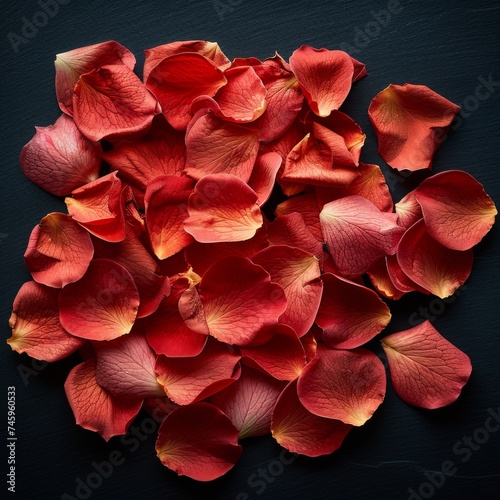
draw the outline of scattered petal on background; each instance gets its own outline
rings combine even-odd
[[[435,175],[424,180],[415,191],[415,196],[422,208],[423,215],[428,234],[440,243],[448,248],[455,250],[467,250],[477,244],[491,228],[498,213],[494,203],[484,190],[483,186],[467,172],[456,170],[449,170]]]
[[[238,430],[224,413],[211,404],[201,402],[175,409],[167,416],[160,427],[156,447],[157,456],[165,466],[180,474],[199,481],[211,481],[227,473],[234,465],[240,456],[243,449],[238,444]]]
[[[403,230],[396,222],[397,218],[395,214],[382,212],[371,202],[358,195],[353,195],[325,204],[320,214],[321,227],[329,251],[335,263],[342,275],[348,276],[362,275],[379,257],[394,254]]]
[[[63,213],[53,212],[43,218],[31,233],[27,248],[24,255],[26,266],[35,281],[52,287],[59,288],[78,280],[84,275],[94,254],[94,249],[89,233],[69,216]]]
[[[56,94],[59,104],[61,110],[71,116],[73,113],[73,95],[74,89],[81,75],[106,65],[116,65],[123,64],[133,71],[136,61],[135,56],[126,48],[115,41],[108,41],[79,48],[63,53],[57,54],[55,64],[56,75],[55,80]]]
[[[350,56],[345,52],[338,50],[316,49],[305,45],[294,51],[290,59],[290,65],[313,112],[322,117],[328,116],[332,110],[338,109],[345,99],[351,88],[354,72],[354,65]]]
[[[155,99],[133,71],[124,65],[111,65],[101,67],[81,76],[75,88],[73,96],[73,117],[78,128],[87,138],[96,141],[106,137],[111,138],[142,133],[147,131],[151,124],[153,117],[156,113],[157,103]]]
[[[78,337],[94,340],[111,340],[125,334],[129,333],[134,323],[139,305],[139,295],[131,274],[122,266],[109,259],[95,259],[91,263],[85,275],[78,281],[65,286],[59,296],[60,318],[61,323],[68,332]]]
[[[379,358],[372,352],[364,349],[348,350],[334,350],[323,347],[318,349],[317,355],[304,369],[299,377],[297,386],[299,399],[306,409],[318,416],[340,420],[345,423],[357,426],[363,425],[373,414],[385,397],[386,385],[386,378],[385,369]]]
[[[388,307],[373,290],[336,276],[332,274],[323,274],[322,279],[324,286],[323,295],[316,319],[316,323],[323,329],[322,339],[327,346],[334,348],[353,349],[366,343],[382,331],[392,318]]]
[[[33,358],[50,362],[56,361],[66,357],[82,346],[84,341],[67,333],[62,326],[59,320],[59,313],[58,300],[59,290],[30,281],[23,284],[15,297],[11,314],[8,325],[12,328],[12,336],[6,341],[13,350],[19,353],[26,353]]]
[[[263,223],[262,213],[259,208],[257,194],[246,184],[236,176],[228,174],[214,174],[204,176],[196,185],[194,191],[188,199],[188,212],[189,216],[184,222],[184,229],[199,242],[204,243],[227,242],[243,241],[252,238]]]
[[[94,342],[93,346],[97,354],[96,377],[97,383],[116,397],[124,399],[132,399],[164,396],[164,390],[157,380],[155,371],[156,355],[149,345],[142,331],[137,332],[106,342]]]
[[[422,408],[433,409],[449,405],[455,401],[459,396],[463,387],[469,379],[472,369],[471,363],[468,356],[444,338],[428,320],[417,326],[382,338],[382,345],[388,360],[392,383],[397,394],[408,403]]]
[[[101,151],[100,144],[87,139],[78,129],[71,118],[63,114],[58,118],[54,124],[47,127],[35,127],[36,132],[34,137],[23,147],[20,157],[20,167],[28,179],[46,191],[57,196],[65,196],[81,186],[98,178],[101,165],[100,155]]]
[[[69,403],[76,419],[76,423],[86,429],[97,432],[107,441],[113,436],[125,434],[129,426],[141,408],[143,399],[117,399],[107,391],[99,386],[96,381],[96,359],[92,358],[77,365],[70,371],[64,386]]]
[[[250,177],[248,184],[258,196],[258,203],[261,207],[270,197],[275,184],[276,175],[282,163],[281,157],[276,153],[270,152],[259,155],[257,158]]]
[[[398,224],[407,229],[423,217],[421,207],[416,198],[414,189],[407,194],[398,202],[395,205],[395,210],[398,216]]]
[[[297,393],[297,381],[292,381],[283,391],[277,402],[272,415],[271,427],[273,436],[279,444],[291,452],[313,457],[329,454],[338,449],[346,435],[353,427],[338,420],[318,416],[308,411],[299,400]]]
[[[168,397],[177,404],[186,405],[206,398],[228,386],[238,378],[240,370],[239,365],[240,356],[233,348],[210,338],[202,352],[196,356],[187,358],[159,356],[156,363],[157,380],[162,385]]]
[[[389,274],[387,263],[387,257],[381,257],[368,269],[367,274],[372,284],[379,293],[383,296],[390,299],[397,300],[403,296],[404,292],[397,288],[394,283]]]
[[[392,84],[375,96],[369,107],[368,114],[378,138],[378,153],[390,166],[399,170],[408,170],[431,169],[434,154],[444,140],[452,122],[460,107],[451,102],[424,85],[407,84],[401,86]]]
[[[271,416],[273,408],[279,395],[286,384],[248,366],[243,366],[240,378],[228,387],[214,395],[210,398],[210,402],[224,412],[239,431],[239,439],[243,439],[248,437],[265,435],[270,433]]]
[[[413,281],[428,291],[441,298],[445,298],[453,294],[466,280],[471,272],[473,261],[473,254],[472,250],[459,251],[450,249],[440,244],[428,234],[423,218],[404,233],[398,247],[397,256],[398,263],[405,274]]]
[[[219,340],[228,344],[245,345],[251,344],[258,336],[262,332],[277,325],[279,317],[285,310],[287,306],[286,296],[281,286],[271,282],[270,274],[260,266],[243,257],[232,256],[221,259],[214,263],[204,274],[199,287],[199,292],[210,334]]]

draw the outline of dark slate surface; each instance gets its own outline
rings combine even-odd
[[[180,39],[206,39],[218,42],[229,57],[245,56],[269,57],[277,50],[286,58],[301,44],[331,48],[343,48],[367,64],[369,76],[357,84],[343,109],[360,122],[368,137],[362,160],[381,164],[397,197],[413,186],[411,180],[392,174],[376,153],[376,142],[366,114],[371,97],[390,83],[423,83],[465,108],[461,121],[435,157],[434,172],[460,167],[475,176],[500,206],[499,136],[500,126],[500,5],[494,1],[345,1],[158,0],[59,2],[57,15],[52,1],[51,18],[40,15],[42,1],[3,1],[0,37],[2,60],[1,89],[1,204],[0,242],[2,273],[1,329],[4,339],[10,335],[7,323],[13,298],[23,282],[29,279],[22,257],[31,228],[49,211],[64,210],[63,203],[25,180],[19,169],[17,156],[34,132],[34,125],[50,125],[59,115],[53,89],[54,54],[112,38],[134,51],[141,68],[145,48]],[[410,317],[420,316],[419,307],[433,311],[433,325],[472,358],[474,372],[458,403],[434,413],[413,408],[400,401],[389,386],[386,400],[368,424],[350,434],[337,454],[319,459],[298,458],[292,461],[270,437],[246,441],[241,461],[227,476],[210,484],[196,484],[165,469],[154,455],[154,437],[146,415],[141,414],[133,425],[144,431],[121,442],[118,437],[105,444],[101,438],[76,426],[62,389],[65,376],[78,359],[72,358],[47,367],[11,352],[7,345],[2,348],[2,402],[7,399],[7,386],[16,386],[17,400],[16,496],[22,499],[90,498],[95,499],[191,499],[208,498],[233,499],[311,499],[427,498],[452,499],[500,498],[500,425],[489,418],[490,412],[500,412],[500,324],[498,310],[500,227],[495,227],[477,248],[473,274],[459,296],[447,305],[428,297],[410,297],[395,306],[389,332],[410,328]],[[112,473],[93,474],[93,464],[107,460],[122,456]],[[38,32],[25,31],[25,42],[18,43],[26,20],[39,23]],[[484,79],[491,88],[482,91],[482,102],[474,97]],[[91,482],[92,489],[77,488],[80,480]],[[16,497],[8,492],[3,471],[2,495]],[[392,7],[391,19],[380,11]],[[2,418],[6,423],[6,405],[2,403]],[[445,467],[448,476],[435,473]],[[5,444],[1,463],[7,461]]]

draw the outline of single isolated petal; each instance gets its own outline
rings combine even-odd
[[[397,218],[396,214],[381,212],[373,203],[358,195],[351,195],[325,204],[320,214],[321,226],[326,244],[335,264],[342,275],[347,276],[360,275],[367,271],[378,258],[395,253],[400,237],[404,230],[396,222]]]
[[[285,384],[268,375],[247,366],[243,366],[240,378],[228,387],[212,396],[209,401],[224,412],[239,431],[239,440],[249,437],[266,435],[270,433],[271,416],[274,405]]]
[[[98,178],[101,164],[100,154],[101,150],[99,143],[88,140],[78,129],[71,118],[63,114],[58,118],[54,124],[47,127],[35,127],[36,132],[34,137],[23,147],[20,157],[20,165],[23,172],[31,181],[46,191],[57,196],[65,196],[75,189]]]
[[[281,286],[272,282],[269,273],[260,266],[252,263],[248,258],[234,256],[221,259],[211,266],[203,276],[199,286],[199,292],[210,334],[219,340],[228,344],[247,345],[255,341],[259,334],[277,325],[279,317],[285,310],[287,306],[286,296]]]
[[[273,411],[271,427],[273,436],[279,444],[291,452],[313,457],[330,454],[341,446],[342,441],[351,429],[352,425],[346,424],[338,420],[318,416],[308,411],[301,402],[297,394],[297,380],[289,383],[280,396]]]
[[[415,197],[421,206],[426,227],[429,235],[446,247],[455,250],[467,250],[477,244],[491,228],[498,212],[492,199],[486,194],[482,185],[467,172],[456,170],[450,170],[432,176],[424,180],[415,191]]]
[[[322,417],[340,420],[346,424],[361,426],[368,420],[383,401],[386,389],[386,377],[384,365],[374,353],[360,348],[351,351],[331,349],[324,347],[318,349],[316,357],[308,364],[299,377],[297,387],[299,400],[310,412]]]
[[[408,170],[431,169],[434,155],[444,139],[455,116],[461,108],[424,85],[407,84],[401,86],[392,84],[375,96],[369,107],[368,113],[378,139],[378,153],[390,166],[399,170]]]
[[[350,91],[354,73],[354,66],[352,58],[345,52],[338,50],[316,49],[309,46],[302,46],[295,51],[290,58],[290,65],[313,112],[322,117],[328,116],[332,110],[338,109],[345,99]]]
[[[162,464],[180,475],[184,475],[199,481],[211,481],[227,473],[235,464],[241,455],[242,449],[238,442],[238,430],[224,413],[211,404],[201,402],[177,408],[167,416],[160,427],[156,444],[156,453]]]
[[[134,55],[126,48],[115,41],[108,41],[79,48],[63,53],[57,54],[55,63],[56,76],[55,80],[56,94],[59,104],[60,109],[65,113],[71,116],[73,113],[73,95],[74,89],[81,75],[106,65],[118,65],[123,64],[133,71],[136,61]]]
[[[468,356],[448,341],[427,320],[418,326],[382,338],[382,345],[388,360],[392,384],[397,394],[406,402],[419,407],[430,409],[439,408],[453,403],[459,396],[463,387],[469,379],[472,369],[471,363]]]
[[[324,284],[323,295],[316,319],[316,323],[323,329],[322,339],[327,346],[334,348],[352,349],[363,345],[382,331],[392,318],[388,307],[373,290],[336,276],[332,274],[325,274],[321,277]]]
[[[69,373],[64,386],[67,398],[76,419],[76,423],[86,429],[97,432],[107,441],[113,436],[125,434],[129,426],[141,408],[143,399],[117,399],[96,383],[96,359],[92,358],[75,366]]]
[[[122,266],[109,259],[95,259],[91,263],[85,275],[78,281],[65,286],[59,296],[60,318],[61,323],[68,332],[78,337],[93,340],[111,340],[125,334],[129,333],[135,321],[139,305],[139,295],[131,274]]]
[[[280,317],[279,322],[293,328],[299,338],[308,332],[313,323],[320,304],[323,288],[323,284],[320,278],[320,269],[319,260],[312,254],[300,249],[282,245],[273,245],[261,251],[252,258],[253,262],[262,266],[270,275],[272,282],[279,284],[283,288],[287,302],[287,307],[285,311]]]
[[[276,379],[289,381],[296,379],[306,365],[306,357],[304,349],[296,334],[291,328],[286,325],[277,325],[270,340],[264,344],[253,347],[240,347],[240,351],[243,358],[244,363],[264,371]]]
[[[121,241],[126,237],[124,211],[124,200],[122,184],[115,171],[72,192],[71,197],[67,197],[65,201],[69,214],[92,234],[106,241],[115,242]]]
[[[250,125],[232,123],[225,121],[211,113],[202,110],[194,117],[186,134],[186,174],[199,181],[204,175],[219,173],[233,174],[245,182],[249,181],[257,157],[259,146],[259,134],[258,129]]]
[[[96,375],[96,382],[103,388],[110,392],[114,397],[125,399],[132,399],[164,396],[164,390],[157,380],[155,371],[156,355],[149,345],[141,330],[107,342],[94,342],[93,345],[97,356]]]
[[[147,87],[156,97],[168,122],[177,130],[185,130],[192,117],[191,110],[192,101],[199,96],[206,96],[213,97],[219,89],[228,82],[223,73],[213,61],[198,53],[178,53],[166,57],[153,67],[145,81]]]
[[[51,287],[60,288],[81,278],[86,272],[94,253],[94,248],[89,233],[69,216],[63,213],[53,212],[43,218],[31,233],[27,249],[24,255],[26,265],[34,280]]]
[[[193,236],[198,242],[205,243],[244,241],[254,237],[258,228],[262,227],[263,221],[262,214],[259,207],[257,194],[246,184],[236,176],[228,174],[213,174],[204,176],[196,185],[194,191],[190,196],[188,202],[188,210],[189,216],[184,222],[184,230]]]
[[[406,275],[414,282],[440,298],[445,298],[453,294],[457,288],[463,284],[470,274],[473,262],[473,253],[471,249],[463,251],[452,250],[442,245],[432,238],[427,231],[425,223],[422,219],[405,232],[398,247],[397,256],[398,264]]]
[[[95,141],[105,138],[116,138],[122,136],[142,134],[147,131],[156,112],[157,104],[156,100],[133,71],[124,65],[111,65],[102,67],[82,75],[75,87],[73,98],[73,116],[75,123],[81,132],[88,138]]]
[[[155,370],[158,376],[157,380],[164,388],[166,394],[174,402],[181,405],[187,405],[206,398],[212,395],[233,383],[238,378],[240,371],[239,365],[240,355],[231,347],[210,338],[203,350],[199,355],[187,358],[159,356],[157,360]]]
[[[145,195],[145,216],[148,233],[154,253],[160,259],[168,258],[181,250],[193,241],[193,237],[185,231],[183,223],[188,217],[188,208],[187,203],[189,195],[193,192],[194,181],[188,177],[160,176],[149,183]]]
[[[9,321],[9,325],[12,329],[12,336],[6,341],[13,350],[19,353],[26,353],[33,358],[50,362],[56,361],[66,357],[82,346],[84,341],[67,333],[62,326],[59,320],[59,311],[58,300],[59,290],[30,281],[23,284],[14,300],[12,312]]]

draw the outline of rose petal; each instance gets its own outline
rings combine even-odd
[[[428,320],[415,327],[382,338],[382,345],[388,360],[392,383],[397,394],[408,403],[422,408],[433,409],[442,407],[453,403],[459,396],[463,387],[467,382],[470,376],[472,368],[470,360],[468,356],[445,339],[432,325]]]
[[[325,274],[321,277],[324,284],[324,292],[315,322],[323,329],[322,339],[327,346],[334,348],[352,349],[363,345],[382,331],[392,318],[388,307],[373,290],[331,274]]]
[[[368,269],[367,274],[374,288],[383,296],[390,299],[397,300],[403,296],[406,293],[397,288],[392,280],[388,270],[387,261],[388,257],[381,257]]]
[[[490,229],[494,223],[497,211],[494,203],[484,190],[482,185],[467,172],[456,170],[450,170],[435,175],[424,180],[415,191],[415,197],[421,206],[426,227],[429,235],[446,247],[455,250],[467,250],[478,244]]]
[[[210,334],[219,340],[228,344],[247,345],[253,342],[260,333],[277,325],[279,317],[285,310],[287,306],[286,296],[281,286],[272,282],[269,274],[260,266],[252,263],[249,259],[235,256],[230,256],[219,260],[210,267],[203,276],[199,286],[199,292]]]
[[[43,218],[31,233],[28,245],[24,255],[26,265],[34,280],[51,287],[60,288],[81,278],[85,273],[93,256],[94,248],[89,233],[68,215],[56,212],[52,212]]]
[[[228,174],[214,174],[204,176],[196,185],[194,191],[188,199],[188,210],[189,216],[184,222],[184,230],[190,234],[199,242],[206,243],[240,241],[248,240],[254,236],[257,230],[263,223],[262,214],[259,208],[257,195],[252,189],[236,176]]]
[[[36,131],[35,136],[23,147],[20,157],[20,166],[27,178],[46,191],[57,196],[66,196],[73,190],[98,178],[101,164],[100,154],[101,150],[100,145],[87,139],[78,129],[71,118],[63,114],[58,118],[54,124],[47,127],[35,127]]]
[[[97,432],[107,441],[113,436],[125,434],[130,424],[139,412],[142,405],[142,399],[117,399],[107,391],[99,386],[96,381],[96,359],[92,358],[72,368],[64,385],[68,401],[75,416],[76,423],[86,429]]]
[[[66,333],[59,320],[59,313],[58,300],[59,290],[30,281],[23,284],[14,300],[12,313],[9,320],[9,325],[12,329],[12,335],[7,341],[13,351],[20,353],[26,353],[33,358],[50,362],[56,361],[65,358],[83,345],[83,340]]]
[[[378,153],[390,166],[399,170],[406,169],[412,171],[426,168],[431,169],[433,157],[443,140],[452,122],[460,107],[451,102],[424,85],[407,84],[402,86],[391,84],[373,99],[368,110],[369,116],[378,138]]]
[[[277,173],[282,163],[281,157],[276,153],[270,152],[259,155],[257,158],[250,178],[248,184],[258,196],[258,203],[260,207],[268,200],[272,193],[275,183]]]
[[[353,427],[338,420],[320,417],[309,412],[300,401],[297,395],[297,381],[292,381],[283,391],[279,398],[273,411],[271,427],[273,436],[279,444],[291,452],[313,457],[329,454],[338,449],[346,435]]]
[[[363,425],[373,414],[385,397],[386,385],[386,378],[384,366],[378,357],[370,351],[359,348],[351,351],[343,350],[332,350],[324,347],[317,350],[317,355],[304,369],[299,377],[297,387],[299,400],[310,412],[322,417],[340,420],[346,424],[357,426]]]
[[[181,405],[187,405],[206,398],[228,386],[238,378],[240,370],[239,365],[240,355],[228,346],[213,339],[209,339],[201,353],[196,356],[183,358],[177,357],[173,358],[162,355],[158,357],[155,368],[158,382],[163,385],[166,394],[174,402]]]
[[[59,296],[60,320],[63,327],[70,333],[78,337],[94,340],[111,340],[125,334],[129,333],[135,321],[139,304],[139,295],[132,277],[124,267],[109,259],[95,259],[91,263],[85,275],[78,281],[65,286]]]
[[[470,274],[473,261],[473,255],[472,250],[459,251],[450,249],[440,244],[428,234],[423,218],[405,232],[398,247],[397,258],[400,267],[410,279],[425,289],[441,298],[445,298],[453,294],[457,288],[463,284]]]
[[[240,378],[228,387],[214,395],[210,398],[210,402],[224,412],[239,431],[239,439],[255,436],[262,436],[270,433],[271,416],[274,405],[284,386],[285,383],[244,365]]]
[[[399,202],[395,204],[395,210],[398,215],[398,224],[407,229],[423,217],[421,207],[416,198],[415,193],[415,189],[406,194]]]
[[[238,444],[238,431],[227,416],[216,407],[207,403],[196,403],[185,407],[180,407],[171,412],[165,419],[160,427],[156,447],[157,455],[163,464],[180,475],[185,475],[199,481],[211,481],[227,473],[234,465],[240,456],[243,449]]]

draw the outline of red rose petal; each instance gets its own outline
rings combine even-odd
[[[71,118],[63,114],[58,118],[54,124],[47,127],[35,127],[36,131],[35,135],[22,149],[20,157],[21,168],[27,178],[46,191],[57,196],[66,196],[73,190],[98,178],[101,164],[100,154],[101,150],[100,145],[87,139],[78,129]]]
[[[145,196],[146,222],[151,243],[155,255],[160,259],[168,258],[186,247],[193,239],[191,235],[185,232],[183,224],[188,217],[187,203],[189,195],[193,192],[194,183],[191,179],[171,176],[159,176],[148,185]]]
[[[258,203],[260,207],[268,200],[272,193],[275,183],[277,173],[282,163],[281,157],[276,153],[270,152],[259,155],[257,158],[250,178],[248,184],[258,196]]]
[[[133,70],[136,62],[135,56],[126,48],[115,41],[108,41],[79,48],[63,53],[57,54],[55,62],[56,77],[55,80],[56,94],[60,109],[65,113],[69,115],[73,115],[73,95],[74,89],[81,75],[92,71],[106,65],[118,65],[123,64],[131,70]]]
[[[26,353],[33,358],[50,362],[56,361],[66,357],[82,346],[83,340],[68,334],[62,326],[59,320],[59,311],[58,300],[59,290],[30,281],[23,284],[14,300],[12,312],[9,321],[9,325],[12,329],[12,335],[7,341],[13,351],[20,353]]]
[[[31,233],[28,245],[24,255],[26,265],[34,280],[51,287],[60,288],[81,278],[85,273],[93,256],[94,248],[88,232],[70,217],[65,214],[54,212],[44,217]]]
[[[72,196],[65,199],[69,214],[92,234],[107,241],[114,242],[122,241],[125,237],[124,203],[122,197],[122,185],[115,171],[72,192]]]
[[[95,259],[91,263],[85,275],[78,281],[65,286],[59,295],[60,317],[61,324],[70,333],[78,337],[94,340],[111,340],[125,334],[129,333],[134,323],[139,305],[139,295],[131,274],[122,266],[109,259]]]
[[[252,238],[263,223],[262,213],[259,208],[257,195],[251,188],[236,176],[228,174],[205,175],[196,185],[194,191],[188,199],[188,210],[189,216],[184,222],[184,230],[190,234],[199,242],[205,243],[243,241]]]
[[[240,350],[244,362],[258,368],[263,370],[273,377],[279,380],[292,380],[296,379],[306,365],[306,358],[304,349],[295,332],[289,327],[285,325],[277,325],[270,340],[264,344],[253,347],[241,347]]]
[[[107,391],[99,386],[96,381],[96,359],[92,358],[75,366],[70,372],[64,385],[68,401],[75,416],[76,423],[86,429],[97,432],[107,441],[113,436],[125,434],[129,426],[142,407],[142,399],[117,399]]]
[[[254,264],[247,258],[232,256],[221,259],[212,265],[203,276],[199,286],[199,292],[210,334],[219,340],[228,344],[247,345],[253,342],[261,332],[277,325],[279,316],[285,311],[287,304],[285,293],[280,285],[271,282],[270,276],[261,266]]]
[[[73,117],[76,125],[85,136],[96,141],[106,137],[116,137],[144,132],[151,126],[152,119],[156,113],[157,103],[155,99],[131,69],[124,65],[110,65],[101,67],[88,73],[82,75],[75,87],[73,98]]]
[[[324,284],[324,292],[315,322],[323,329],[322,339],[327,346],[334,348],[352,349],[363,345],[382,331],[392,318],[388,307],[373,290],[330,274],[325,274],[321,277]]]
[[[170,124],[177,130],[185,130],[192,117],[191,110],[191,102],[200,95],[213,97],[219,88],[225,85],[227,81],[222,72],[214,62],[200,54],[195,52],[175,54],[166,57],[153,67],[145,80],[147,88],[151,90],[158,100],[162,108],[163,113]]]
[[[429,235],[446,247],[455,250],[467,250],[480,242],[493,225],[498,212],[493,201],[485,192],[483,186],[469,174],[463,171],[455,170],[442,172],[424,180],[415,191],[415,197],[421,206],[426,227]]]
[[[148,342],[157,354],[163,354],[170,357],[186,357],[197,356],[203,349],[207,341],[207,336],[194,331],[188,327],[179,312],[179,300],[182,295],[189,285],[187,278],[180,278],[173,282],[170,295],[163,300],[156,311],[152,315],[147,318],[146,327],[146,333]]]
[[[93,342],[97,357],[96,376],[97,383],[116,397],[126,399],[132,399],[164,396],[164,390],[157,380],[155,370],[156,356],[147,341],[141,330],[126,336],[106,342]]]
[[[283,288],[287,302],[287,307],[285,311],[280,317],[279,322],[293,328],[299,338],[306,333],[312,325],[319,307],[323,289],[323,284],[320,278],[320,271],[319,260],[312,254],[300,249],[282,245],[278,246],[274,245],[261,251],[252,258],[253,262],[262,266],[270,275],[272,282],[277,283]]]
[[[403,197],[399,202],[395,204],[395,210],[398,215],[398,224],[407,229],[423,217],[421,207],[416,198],[415,193],[416,195],[415,189]]]
[[[345,52],[338,50],[315,49],[309,46],[303,46],[295,50],[290,58],[290,67],[297,78],[312,111],[322,117],[328,116],[332,110],[338,109],[345,99],[350,90],[354,72],[354,65],[350,56]]]
[[[408,276],[402,269],[398,261],[397,255],[391,255],[386,257],[386,262],[388,274],[391,280],[397,289],[405,293],[415,291],[426,294],[429,294],[429,291],[424,288],[420,286],[411,279]]]
[[[183,358],[179,357],[171,358],[162,355],[158,357],[155,370],[158,375],[157,381],[164,386],[165,392],[170,399],[179,405],[187,405],[206,398],[228,386],[238,378],[240,370],[239,365],[240,355],[228,346],[213,339],[209,339],[202,352],[198,356]]]
[[[465,282],[471,271],[473,260],[472,250],[459,251],[450,249],[440,244],[428,234],[424,220],[420,220],[407,230],[400,242],[397,253],[397,260],[405,274],[413,281],[425,289],[441,298],[445,298],[453,294],[457,288]]]
[[[214,395],[210,398],[210,402],[224,412],[239,431],[239,439],[255,436],[262,436],[270,433],[271,416],[274,405],[284,386],[284,383],[247,366],[243,366],[240,378],[228,387]]]
[[[382,212],[372,203],[359,195],[353,195],[325,204],[320,214],[321,225],[326,243],[336,265],[342,275],[351,276],[363,274],[378,258],[395,253],[400,238],[403,230],[396,222],[396,215]]]
[[[373,352],[358,348],[352,351],[322,348],[317,350],[317,356],[305,367],[298,380],[297,390],[299,399],[306,409],[315,414],[326,418],[337,419],[347,424],[362,426],[373,414],[385,397],[386,385],[386,378],[385,369],[379,358]]]
[[[408,403],[422,408],[433,409],[442,407],[453,403],[459,396],[463,387],[467,383],[472,369],[470,360],[468,356],[445,339],[432,325],[428,320],[415,327],[382,338],[382,345],[388,360],[392,383],[397,394]]]
[[[431,168],[433,157],[443,140],[452,122],[460,107],[451,102],[424,85],[406,84],[402,86],[391,84],[373,99],[368,110],[369,117],[375,129],[379,144],[378,151],[380,155],[390,166],[399,170],[406,169],[412,171],[422,169]]]
[[[329,454],[338,449],[346,435],[351,430],[352,426],[337,420],[317,416],[307,410],[300,401],[297,394],[297,381],[292,381],[283,391],[277,402],[272,415],[271,427],[273,436],[279,444],[291,452],[313,457]]]
[[[157,455],[163,464],[180,475],[184,475],[199,481],[211,481],[223,475],[231,469],[241,455],[242,449],[238,444],[238,431],[227,416],[216,407],[207,403],[196,403],[188,406],[177,408],[168,415],[160,427],[156,447]]]
[[[390,299],[397,300],[403,296],[405,292],[396,287],[389,273],[387,263],[388,257],[381,257],[368,269],[367,274],[372,284],[379,293],[383,296]]]
[[[220,173],[232,174],[238,177],[244,182],[248,182],[257,157],[259,145],[259,130],[251,126],[238,124],[225,121],[215,116],[211,113],[206,113],[202,111],[194,118],[186,135],[186,174],[199,181],[204,175]]]

